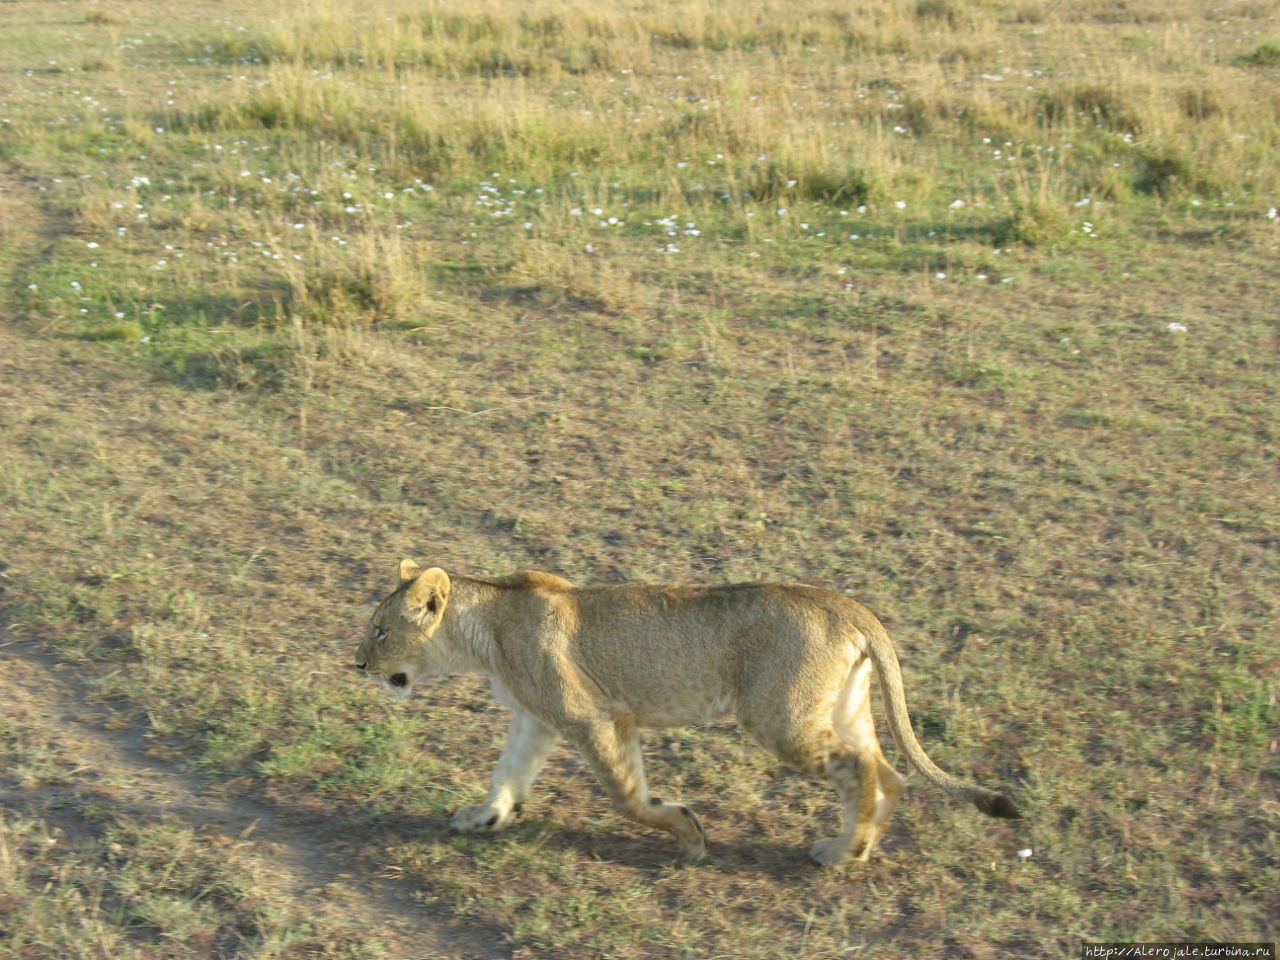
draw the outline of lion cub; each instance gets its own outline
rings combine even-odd
[[[490,677],[495,695],[514,715],[486,800],[457,810],[450,825],[459,832],[499,831],[513,821],[544,761],[562,736],[582,751],[617,809],[632,820],[673,834],[685,859],[699,859],[706,851],[706,832],[689,808],[651,798],[642,763],[638,728],[702,723],[732,713],[751,735],[778,758],[833,785],[843,805],[844,830],[813,845],[809,855],[823,866],[869,857],[903,791],[905,780],[883,758],[869,708],[872,671],[879,679],[891,730],[910,763],[935,785],[994,817],[1021,817],[1010,798],[944,772],[929,759],[914,734],[908,717],[900,668],[893,645],[877,617],[855,601],[836,593],[794,584],[746,584],[718,587],[611,586],[579,588],[554,575],[531,571],[492,581],[455,576],[401,561],[398,587],[377,607],[354,665],[400,697],[408,697],[416,680],[433,675],[481,671]]]

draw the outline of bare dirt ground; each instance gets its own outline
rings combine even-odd
[[[80,816],[87,800],[114,814],[145,822],[160,818],[191,828],[211,849],[248,844],[257,894],[297,919],[342,916],[377,940],[388,957],[505,957],[495,936],[445,926],[427,913],[408,881],[379,874],[365,859],[370,838],[350,835],[344,825],[310,809],[306,817],[292,816],[250,794],[250,784],[200,775],[182,751],[158,743],[136,713],[118,712],[129,705],[95,696],[85,681],[103,672],[100,665],[64,661],[37,642],[0,626],[0,661],[3,665],[0,730],[23,729],[62,767],[54,782],[26,783],[11,771],[0,770],[0,812],[41,818],[69,843],[90,838],[101,827]],[[230,434],[229,444],[252,447],[252,429],[209,409],[216,398],[162,386],[143,390],[109,355],[74,341],[50,341],[23,327],[15,317],[0,317],[0,412],[0,421],[33,423],[72,416],[79,426],[78,442],[104,459],[144,457],[154,438],[204,432],[213,421]],[[43,220],[37,198],[18,181],[1,182],[9,210],[23,213],[8,229],[21,229],[33,256],[40,256],[42,239],[54,228]],[[63,558],[69,578],[77,575],[77,544],[67,542]],[[12,558],[0,558],[0,599],[4,590]],[[180,482],[176,471],[156,482],[162,490]],[[139,438],[137,451],[120,442],[123,436]]]
[[[4,719],[20,716],[25,724],[39,727],[61,748],[63,759],[74,763],[64,784],[28,789],[0,774],[0,807],[15,813],[37,811],[55,830],[72,839],[92,829],[72,814],[58,814],[61,798],[103,794],[116,812],[145,819],[165,818],[187,824],[216,848],[242,840],[251,842],[259,890],[289,903],[295,912],[317,916],[338,912],[360,920],[384,945],[390,957],[452,956],[478,958],[505,955],[462,931],[445,929],[427,917],[407,885],[353,868],[356,845],[335,835],[335,825],[323,821],[303,823],[283,816],[270,806],[236,793],[236,785],[204,777],[156,758],[158,751],[140,726],[120,719],[110,706],[90,698],[76,680],[74,664],[61,663],[39,650],[34,644],[5,635],[0,645],[6,665],[5,695],[0,704]]]

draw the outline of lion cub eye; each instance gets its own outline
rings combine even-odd
[[[380,628],[375,628],[374,636],[373,638],[375,643],[381,643],[387,638],[388,634],[387,630]]]

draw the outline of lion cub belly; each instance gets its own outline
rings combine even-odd
[[[733,697],[725,691],[693,693],[688,691],[681,691],[669,700],[628,705],[634,713],[637,724],[643,727],[667,727],[706,724],[722,718],[734,711]]]

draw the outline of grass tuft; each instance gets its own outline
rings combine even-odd
[[[1248,54],[1243,55],[1240,59],[1242,63],[1253,66],[1266,67],[1273,67],[1280,66],[1280,42],[1269,40],[1263,42]]]

